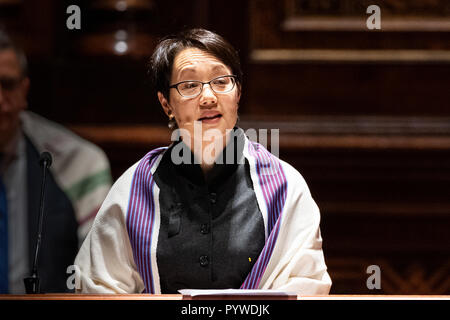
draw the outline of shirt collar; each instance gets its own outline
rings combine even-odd
[[[173,164],[177,174],[185,178],[192,184],[202,187],[206,186],[211,190],[216,190],[228,180],[236,170],[239,164],[244,164],[244,159],[243,150],[245,142],[245,137],[244,132],[241,128],[235,127],[231,133],[231,136],[227,144],[218,157],[212,168],[208,172],[206,176],[205,176],[199,164],[194,163],[194,156],[191,150],[181,141],[175,142],[168,150],[169,154],[174,147],[180,143],[184,144],[183,145],[180,152],[190,152],[190,163]]]

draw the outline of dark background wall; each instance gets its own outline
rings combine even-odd
[[[146,64],[158,38],[186,27],[205,27],[222,34],[240,51],[245,76],[243,100],[240,105],[240,125],[245,128],[280,129],[280,157],[294,165],[304,176],[322,212],[322,230],[326,259],[333,282],[332,293],[437,294],[450,294],[450,3],[445,0],[337,0],[229,1],[197,0],[188,1],[160,0],[31,1],[0,0],[0,22],[26,50],[29,57],[31,82],[30,109],[67,126],[102,147],[110,158],[115,178],[153,147],[168,144],[169,138],[165,117],[148,82]],[[381,7],[381,30],[368,30],[366,9],[371,3]],[[77,3],[81,9],[81,30],[68,30],[66,7]],[[381,271],[381,290],[368,290],[366,267],[377,264]],[[128,50],[122,54],[113,50],[120,40],[126,42]]]

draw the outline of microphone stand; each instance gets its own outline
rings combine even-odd
[[[40,293],[40,279],[38,275],[37,268],[38,261],[42,235],[42,230],[44,214],[44,210],[46,183],[46,176],[47,170],[50,166],[52,162],[52,158],[50,152],[43,152],[40,157],[39,163],[43,168],[43,175],[41,187],[40,203],[38,221],[38,231],[34,258],[32,266],[31,275],[28,277],[24,278],[24,283],[27,294],[35,294]]]

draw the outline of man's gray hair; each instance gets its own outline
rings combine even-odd
[[[11,49],[15,52],[18,59],[20,65],[21,71],[23,77],[27,76],[28,70],[28,65],[26,56],[23,50],[12,41],[10,37],[4,30],[0,29],[0,51],[8,50]]]

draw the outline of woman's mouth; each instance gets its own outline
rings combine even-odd
[[[198,121],[202,121],[200,122],[207,124],[212,124],[218,122],[222,116],[221,114],[217,113],[214,114],[206,115],[198,119]]]

